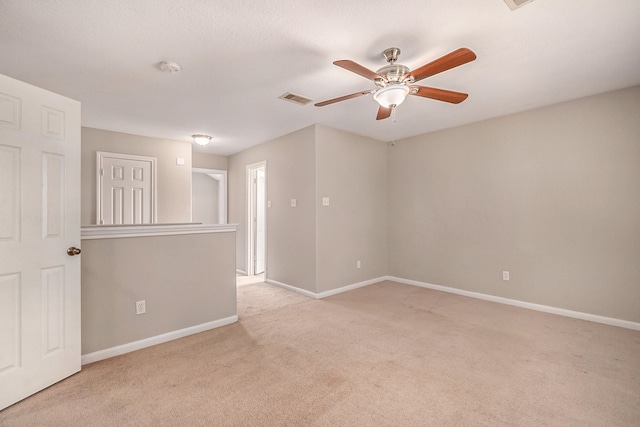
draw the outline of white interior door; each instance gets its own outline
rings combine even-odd
[[[255,247],[255,270],[254,274],[262,274],[265,270],[265,242],[266,214],[265,208],[266,206],[265,168],[256,169],[256,232],[255,238],[256,242]]]
[[[98,183],[97,202],[97,224],[119,225],[124,224],[148,224],[154,222],[154,197],[155,167],[156,159],[151,157],[128,155],[115,153],[97,152]]]
[[[247,272],[248,275],[257,275],[265,272],[266,260],[266,229],[267,225],[266,218],[266,161],[253,164],[247,166]]]
[[[81,364],[80,329],[80,256],[68,256],[66,249],[80,245],[80,103],[5,76],[0,75],[0,410],[80,370]]]

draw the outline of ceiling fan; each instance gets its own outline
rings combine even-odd
[[[342,60],[334,61],[333,64],[360,75],[373,81],[377,87],[370,90],[366,90],[346,95],[314,104],[318,107],[324,106],[349,99],[365,95],[373,94],[373,98],[378,102],[379,107],[376,119],[379,120],[389,118],[394,112],[396,107],[402,103],[409,94],[457,104],[467,99],[468,94],[430,87],[415,85],[415,82],[472,61],[476,59],[475,53],[467,48],[460,48],[412,71],[407,67],[396,62],[401,52],[399,48],[389,48],[382,53],[388,64],[374,72],[351,60]]]

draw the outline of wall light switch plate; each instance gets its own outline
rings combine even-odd
[[[185,159],[180,157],[177,157],[176,162],[177,165],[184,165],[185,163]]]
[[[269,201],[267,201],[267,207],[270,208],[272,207],[272,203],[269,199]]]
[[[295,199],[291,199],[291,207],[296,207],[297,205],[297,200]]]
[[[322,201],[322,205],[325,206],[329,206],[330,204],[329,197],[323,197]]]

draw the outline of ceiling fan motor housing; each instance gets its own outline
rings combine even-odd
[[[394,63],[394,64],[387,65],[377,70],[377,74],[385,78],[383,79],[376,79],[375,82],[378,86],[386,86],[387,83],[400,83],[403,76],[410,72],[409,68],[403,65]]]
[[[375,79],[374,81],[376,85],[383,87],[390,83],[402,83],[401,78],[410,72],[409,68],[400,64],[395,64],[401,52],[400,48],[392,47],[383,51],[383,56],[388,63],[389,64],[377,70],[376,74],[380,75],[384,79]]]

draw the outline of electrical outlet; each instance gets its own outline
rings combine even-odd
[[[502,273],[502,277],[504,281],[509,281],[510,279],[509,275],[509,271],[503,271]]]
[[[146,313],[146,307],[145,300],[141,300],[136,302],[136,314],[138,315]]]

